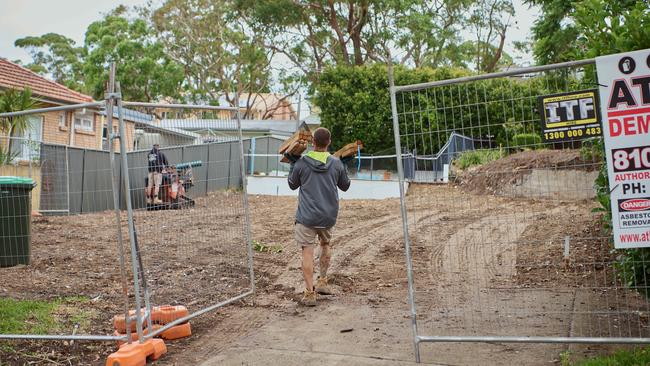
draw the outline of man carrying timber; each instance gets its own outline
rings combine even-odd
[[[307,306],[316,306],[316,293],[323,294],[332,294],[331,288],[328,283],[327,273],[331,256],[331,250],[330,243],[332,235],[332,229],[336,222],[339,209],[339,203],[338,190],[347,191],[351,183],[344,165],[339,159],[329,154],[328,149],[331,142],[331,133],[325,128],[317,128],[313,135],[314,150],[301,157],[290,155],[285,155],[291,162],[291,168],[288,179],[289,187],[293,190],[300,188],[298,206],[295,223],[295,237],[297,244],[302,249],[302,267],[306,288],[301,303]],[[315,286],[313,277],[315,237],[319,240],[321,250],[319,262],[320,268],[320,275]]]

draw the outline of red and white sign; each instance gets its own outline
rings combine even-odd
[[[614,242],[616,248],[629,248],[650,247],[650,206],[648,205],[650,193],[650,49],[620,54],[604,56],[596,59],[603,126],[603,132],[611,193],[611,199]]]

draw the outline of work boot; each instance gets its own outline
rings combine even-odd
[[[305,306],[312,307],[317,305],[317,295],[315,291],[310,291],[306,289],[300,302],[303,306]]]
[[[328,277],[324,276],[326,277],[319,277],[315,286],[315,290],[318,294],[327,295],[332,295],[333,293],[331,287],[328,282]]]

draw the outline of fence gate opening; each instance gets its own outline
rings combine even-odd
[[[438,176],[441,168],[430,159],[455,136],[463,136],[475,142],[465,151],[444,158],[449,164],[449,184],[412,184],[407,194],[401,195],[416,360],[447,363],[502,363],[505,355],[509,364],[529,364],[531,359],[543,360],[542,348],[554,347],[557,356],[571,343],[650,343],[649,304],[644,295],[646,285],[627,267],[619,266],[598,216],[591,211],[599,207],[594,182],[602,165],[601,126],[598,121],[597,82],[594,59],[414,85],[394,86],[392,70],[389,71],[394,129],[400,179],[417,181],[419,177]],[[459,342],[483,342],[476,352],[468,352]],[[402,156],[416,152],[411,167],[404,167]],[[528,343],[517,351],[506,343]],[[409,179],[408,170],[418,172]]]

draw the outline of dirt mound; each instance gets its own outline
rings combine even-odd
[[[521,190],[512,188],[526,185],[526,178],[530,176],[535,172],[570,171],[581,176],[585,174],[585,179],[577,179],[587,181],[587,185],[591,185],[594,176],[600,167],[600,162],[593,160],[584,160],[581,156],[580,151],[575,149],[565,150],[535,150],[519,152],[486,164],[476,167],[472,167],[462,171],[456,172],[455,183],[466,191],[477,194],[511,195],[515,196],[530,195],[527,189],[525,195]],[[558,193],[558,192],[540,192],[543,197],[547,193]],[[575,182],[575,177],[571,176],[567,178]],[[557,177],[547,177],[554,181]],[[544,188],[549,191],[549,187]]]

